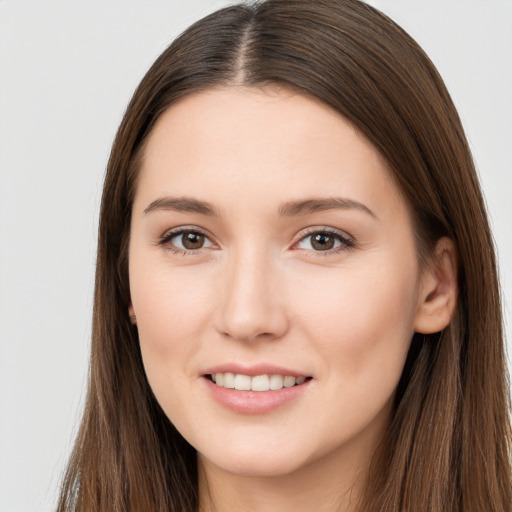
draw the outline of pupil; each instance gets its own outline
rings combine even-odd
[[[183,245],[186,249],[197,249],[202,247],[204,243],[204,235],[199,234],[190,232],[185,234],[182,239]]]
[[[334,239],[332,236],[324,234],[316,234],[313,238],[312,243],[313,247],[318,250],[328,250],[334,248]]]

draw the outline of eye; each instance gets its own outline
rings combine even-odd
[[[206,248],[213,247],[214,245],[206,235],[198,231],[190,229],[177,229],[179,230],[174,230],[167,234],[160,240],[159,244],[167,247],[173,251],[183,253],[197,251]]]
[[[341,250],[355,246],[354,245],[354,241],[340,232],[331,230],[319,230],[308,234],[301,239],[295,246],[298,249],[312,250],[318,252],[337,252],[337,250]]]

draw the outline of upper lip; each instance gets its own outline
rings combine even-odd
[[[247,366],[237,363],[226,363],[213,366],[207,369],[202,372],[203,375],[209,375],[219,373],[228,373],[239,374],[251,376],[266,375],[277,375],[299,377],[303,376],[307,377],[312,375],[310,373],[296,370],[272,364],[262,363]]]

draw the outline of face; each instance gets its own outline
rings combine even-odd
[[[421,282],[410,214],[379,152],[336,112],[314,99],[288,91],[223,88],[194,94],[173,105],[158,121],[146,147],[134,202],[129,253],[130,289],[146,374],[157,399],[173,424],[198,451],[202,464],[243,475],[284,475],[323,461],[342,461],[357,465],[366,460],[388,424],[394,392],[401,374],[417,318]]]

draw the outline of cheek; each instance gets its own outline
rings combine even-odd
[[[196,369],[189,366],[189,361],[193,360],[193,356],[200,348],[201,335],[208,312],[214,304],[214,287],[207,275],[198,275],[198,269],[193,267],[178,270],[166,268],[165,264],[156,264],[136,267],[138,262],[134,257],[130,284],[132,303],[137,316],[137,325],[143,361],[151,386],[158,389],[160,381],[163,387],[166,381],[177,369],[191,379],[197,376]],[[144,273],[137,273],[137,268],[144,268]]]
[[[315,339],[319,350],[323,352],[326,360],[336,361],[342,370],[341,374],[353,381],[365,378],[371,381],[373,376],[388,374],[393,379],[400,374],[413,332],[416,298],[416,270],[413,264],[397,269],[396,265],[386,265],[386,261],[381,261],[379,266],[369,265],[359,268],[341,269],[334,275],[326,275],[325,279],[316,279],[316,287],[309,286],[305,280],[302,284],[307,293],[294,293],[300,300],[298,317],[303,317],[302,327],[310,339]]]
[[[194,364],[200,351],[205,314],[212,302],[210,287],[203,281],[190,278],[190,273],[171,272],[166,268],[148,267],[141,279],[134,278],[131,285],[133,305],[137,315],[137,325],[142,358],[145,371],[149,384],[158,402],[172,422],[180,424],[186,417],[191,425],[200,422],[199,410],[190,410],[189,402],[194,400],[190,392],[198,376],[198,369]]]
[[[317,286],[304,289],[309,293],[295,295],[303,299],[297,305],[298,317],[302,317],[301,328],[308,339],[314,341],[317,353],[321,355],[322,367],[320,373],[323,392],[312,417],[323,418],[327,429],[323,438],[336,444],[340,439],[347,440],[371,425],[380,425],[383,429],[389,418],[393,396],[401,375],[412,337],[416,294],[414,286],[416,275],[412,266],[410,272],[392,272],[393,268],[381,265],[383,272],[355,271],[340,272],[339,277],[316,281]]]

